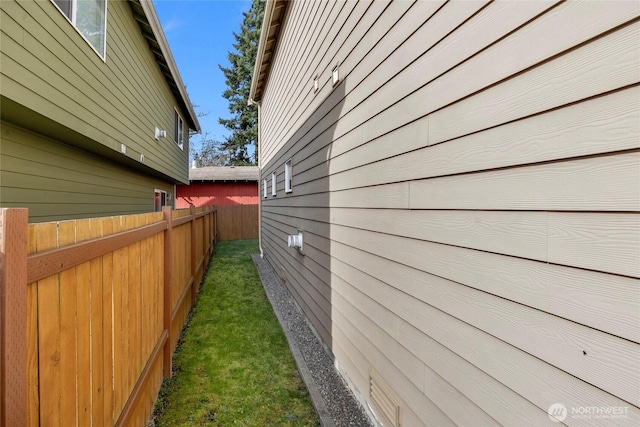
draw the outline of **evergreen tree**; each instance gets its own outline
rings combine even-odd
[[[219,118],[219,122],[233,133],[220,143],[220,149],[228,155],[228,162],[232,165],[242,165],[257,164],[257,105],[248,105],[249,95],[254,65],[256,58],[265,4],[264,0],[253,0],[250,9],[243,14],[244,18],[241,27],[240,35],[234,32],[236,43],[233,44],[235,51],[227,53],[231,66],[227,68],[219,65],[225,77],[227,88],[223,93],[223,97],[229,101],[229,111],[233,117],[229,119]],[[252,145],[254,149],[253,154],[249,155],[249,149]]]

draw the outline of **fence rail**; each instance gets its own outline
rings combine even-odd
[[[217,210],[209,207],[173,211],[168,207],[157,213],[34,224],[27,224],[27,209],[0,209],[0,414],[0,425],[146,425],[163,378],[171,374],[171,357],[190,308],[195,302],[198,288],[213,250],[217,233]]]

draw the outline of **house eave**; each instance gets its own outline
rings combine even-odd
[[[267,0],[266,3],[261,32],[251,86],[249,99],[249,103],[258,103],[262,98],[279,38],[286,11],[289,2],[285,0]]]
[[[193,106],[190,100],[167,41],[163,31],[156,12],[151,0],[129,0],[134,18],[138,23],[141,31],[149,46],[150,50],[153,54],[166,80],[169,87],[181,109],[185,112],[189,128],[199,132],[201,128]]]

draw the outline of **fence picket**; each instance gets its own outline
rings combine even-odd
[[[103,274],[102,267],[103,259],[100,257],[90,261],[90,278],[91,288],[90,307],[91,313],[90,322],[91,390],[91,424],[97,426],[102,425],[104,417],[104,379],[103,374],[104,370],[103,359],[104,348],[103,347],[103,335],[106,329],[103,324],[103,297],[104,293],[103,288]],[[90,219],[90,233],[89,237],[93,239],[102,237],[102,219]]]
[[[27,286],[27,382],[27,425],[30,427],[36,427],[40,425],[39,377],[39,362],[38,358],[39,354],[38,340],[39,336],[38,323],[38,287],[37,283],[32,283]],[[28,225],[28,254],[37,253],[35,225]]]
[[[41,425],[61,426],[61,409],[60,405],[61,387],[60,340],[60,294],[59,279],[57,275],[37,281],[38,296],[39,372],[39,381],[40,421]],[[57,223],[46,223],[44,224],[36,224],[35,229],[37,250],[42,251],[55,248],[57,244]]]

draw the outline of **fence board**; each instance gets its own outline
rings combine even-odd
[[[90,324],[90,342],[91,396],[91,421],[92,425],[102,425],[104,417],[104,379],[103,374],[104,370],[103,357],[104,349],[103,345],[104,335],[106,329],[102,323],[104,302],[102,259],[103,258],[99,257],[89,262],[90,270],[90,305],[91,309]],[[90,232],[89,237],[93,239],[102,237],[102,221],[99,219],[90,219]]]
[[[38,358],[39,354],[38,340],[39,336],[38,325],[38,289],[37,282],[28,285],[27,290],[27,386],[27,425],[30,427],[36,427],[40,425],[39,377],[39,362]],[[28,255],[37,252],[35,226],[30,225],[28,229]]]
[[[113,425],[114,419],[115,404],[114,375],[114,364],[113,315],[114,311],[113,288],[114,277],[113,270],[113,253],[102,255],[102,284],[103,282],[102,295],[103,308],[102,315],[102,325],[103,329],[102,340],[103,346],[102,363],[104,370],[102,387],[104,398],[103,425],[108,426]],[[101,231],[102,237],[110,235],[114,233],[113,219],[104,217],[101,221],[102,230]]]
[[[78,324],[76,314],[78,306],[77,294],[76,267],[59,273],[60,305],[60,359],[62,384],[60,397],[61,401],[61,413],[63,417],[63,424],[67,424],[71,418],[78,426],[77,409],[77,359],[76,354],[77,328]],[[76,220],[60,222],[58,226],[58,247],[70,245],[75,243]],[[73,414],[73,419],[68,415]]]
[[[38,296],[38,301],[43,303],[38,304],[39,389],[40,411],[40,425],[61,426],[60,402],[61,388],[60,337],[59,319],[60,315],[60,294],[58,276],[53,276],[37,282]],[[37,250],[41,251],[55,248],[57,243],[57,224],[53,223],[35,224],[36,244]]]
[[[114,401],[114,406],[113,419],[117,419],[121,411],[124,404],[124,378],[122,364],[124,356],[123,352],[122,333],[122,318],[126,305],[123,305],[123,284],[127,276],[128,263],[124,262],[128,254],[128,247],[123,247],[113,252],[112,268],[113,274],[113,341]],[[114,217],[112,224],[114,234],[122,231],[120,217]]]

